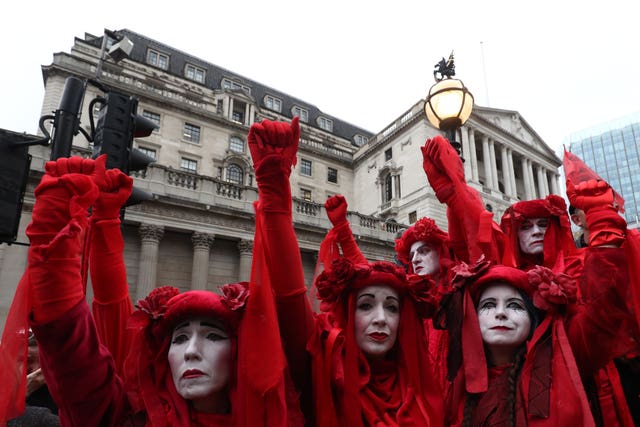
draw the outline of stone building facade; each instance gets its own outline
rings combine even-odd
[[[216,289],[219,284],[249,279],[255,218],[253,204],[258,195],[246,139],[250,124],[263,119],[286,120],[300,116],[301,134],[298,163],[291,176],[294,224],[300,245],[307,284],[312,282],[319,245],[330,226],[322,205],[328,196],[343,193],[349,204],[348,218],[364,255],[371,260],[394,260],[394,240],[397,234],[421,216],[431,216],[446,230],[446,213],[435,197],[423,173],[420,147],[426,139],[440,133],[427,122],[423,112],[423,101],[419,101],[377,134],[357,127],[320,110],[316,106],[131,31],[123,29],[116,34],[127,37],[135,44],[129,57],[117,63],[105,57],[99,79],[102,84],[140,99],[137,112],[160,126],[151,136],[134,140],[134,146],[157,160],[144,171],[134,174],[136,187],[153,194],[153,199],[127,208],[124,220],[125,260],[131,296],[136,301],[158,285],[170,284],[183,289]],[[459,132],[468,182],[480,191],[487,206],[495,213],[497,220],[510,203],[558,192],[559,159],[517,112],[475,106],[471,118]],[[67,76],[88,80],[96,78],[103,36],[86,35],[76,39],[70,52],[55,53],[51,64],[42,67],[45,89],[42,116],[57,110]],[[0,244],[0,317],[3,325],[13,293],[26,264],[26,246]],[[49,147],[32,147],[31,175],[23,209],[18,242],[26,242],[24,231],[31,218],[33,190],[51,153]],[[86,88],[81,114],[81,127],[90,132],[92,114],[97,120],[97,111],[91,101],[104,93],[91,83]],[[91,145],[81,133],[73,139],[72,155],[91,156]]]

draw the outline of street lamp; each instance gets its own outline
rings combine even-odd
[[[445,135],[451,144],[462,158],[461,149],[461,144],[456,141],[456,131],[464,124],[471,114],[474,100],[472,95],[460,80],[451,78],[455,75],[454,57],[452,52],[447,61],[444,58],[435,65],[434,73],[434,78],[437,82],[430,89],[427,97],[425,101],[424,109],[428,120],[433,126],[445,132]]]

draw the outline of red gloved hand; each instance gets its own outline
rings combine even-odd
[[[45,163],[45,174],[35,191],[36,200],[32,216],[32,221],[27,228],[26,233],[33,245],[41,245],[49,243],[54,236],[74,218],[81,222],[87,219],[89,208],[98,196],[99,192],[96,182],[103,182],[106,162],[106,156],[101,156],[95,160],[78,157],[63,158]]]
[[[100,187],[99,197],[94,203],[91,220],[96,221],[106,219],[114,219],[119,217],[121,209],[130,196],[132,191],[133,183],[133,179],[123,172],[118,169],[110,169],[105,172],[104,179],[104,185]]]
[[[568,178],[566,182],[567,187],[566,192],[571,205],[586,212],[590,209],[596,207],[613,206],[614,196],[613,190],[606,181],[598,180],[589,180],[581,182],[576,185]]]
[[[334,227],[348,221],[347,220],[347,203],[345,198],[341,195],[336,195],[327,199],[325,203],[325,208],[327,215]]]
[[[454,195],[457,187],[465,184],[464,170],[462,162],[455,150],[445,138],[441,136],[437,136],[427,140],[421,149],[423,156],[423,168],[427,176],[428,180],[438,199],[442,203],[448,203]]]
[[[299,124],[299,119],[296,115],[292,120],[291,124],[283,122],[276,122],[264,120],[260,123],[254,123],[251,127],[248,136],[248,142],[255,169],[257,169],[263,158],[268,155],[279,154],[288,163],[289,167],[296,164],[296,155],[298,148],[300,131]]]

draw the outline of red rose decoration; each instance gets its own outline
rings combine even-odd
[[[153,289],[145,299],[139,300],[135,306],[141,311],[147,314],[151,319],[156,320],[164,316],[167,309],[167,302],[173,297],[179,294],[179,290],[177,288],[170,286],[165,286]]]
[[[247,299],[249,295],[248,282],[241,282],[240,283],[228,284],[221,286],[220,289],[223,295],[223,302],[230,310],[234,311],[244,307]]]
[[[534,305],[541,309],[549,311],[576,301],[577,287],[575,280],[569,276],[563,273],[556,274],[546,267],[537,266],[527,272],[530,284],[536,289],[533,298]]]
[[[439,301],[439,294],[435,283],[432,279],[425,276],[414,275],[410,275],[407,277],[408,285],[408,295],[415,303],[418,315],[423,318],[432,318],[434,315],[437,309]]]
[[[355,276],[357,271],[353,264],[345,258],[338,258],[332,262],[330,269],[323,271],[317,278],[315,283],[318,297],[322,300],[324,308],[327,304],[334,304],[339,298],[346,286]]]
[[[452,290],[454,291],[463,287],[468,283],[483,275],[490,267],[490,262],[482,255],[475,264],[471,266],[468,264],[461,262],[452,268],[454,275],[452,281]]]

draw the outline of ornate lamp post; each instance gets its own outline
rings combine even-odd
[[[474,100],[473,96],[460,80],[452,78],[455,74],[454,56],[452,51],[447,61],[444,58],[435,65],[434,74],[434,78],[437,82],[430,89],[425,101],[424,109],[428,120],[435,127],[443,131],[450,143],[462,157],[461,148],[461,144],[456,141],[456,131],[464,124],[471,114]]]

